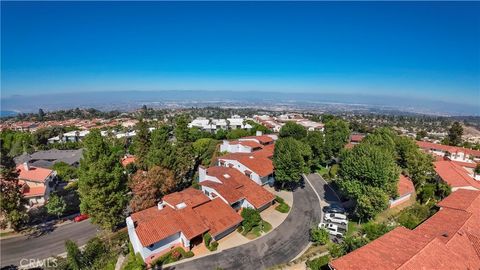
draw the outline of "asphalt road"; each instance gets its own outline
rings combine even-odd
[[[85,244],[90,239],[95,236],[97,232],[97,228],[89,222],[89,219],[81,222],[68,224],[55,228],[44,228],[44,232],[36,235],[14,237],[0,241],[0,258],[1,266],[15,265],[19,266],[22,259],[30,260],[31,259],[40,260],[66,252],[64,245],[66,240],[74,240],[80,246]]]
[[[184,270],[199,269],[214,269],[218,267],[224,269],[265,269],[291,260],[297,256],[300,252],[306,248],[309,242],[309,230],[313,225],[317,225],[321,219],[321,211],[316,194],[309,184],[305,183],[304,187],[294,191],[294,204],[292,209],[285,221],[278,227],[267,235],[249,243],[214,254],[168,267],[166,269]],[[314,183],[320,181],[317,175],[309,175],[308,178],[320,196],[330,195],[330,191],[324,191],[324,185],[320,184]]]

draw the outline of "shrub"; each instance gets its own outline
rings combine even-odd
[[[328,243],[329,239],[329,233],[323,228],[319,228],[316,226],[315,226],[310,229],[310,235],[311,241],[315,243],[315,244],[324,245]]]
[[[275,211],[276,210],[281,213],[288,213],[290,209],[290,206],[285,203],[281,204],[279,204],[279,205],[275,207]]]
[[[327,255],[311,260],[308,260],[306,263],[307,267],[312,270],[328,269],[328,262],[330,261],[330,257]]]
[[[429,207],[426,205],[415,204],[415,205],[403,210],[397,218],[397,222],[406,227],[406,228],[413,229],[426,219],[431,216],[432,213]]]
[[[262,222],[263,231],[266,232],[270,231],[272,229],[272,225],[269,223],[265,221]]]
[[[366,234],[367,237],[372,241],[376,239],[390,231],[394,228],[394,226],[390,226],[386,224],[382,223],[379,223],[369,222],[365,224],[364,224],[361,229],[362,234]]]
[[[205,233],[203,236],[203,238],[205,246],[209,247],[207,246],[209,246],[212,239],[212,237],[209,233]]]
[[[278,196],[276,196],[275,199],[275,201],[281,204],[285,203],[283,198],[282,198]]]
[[[261,217],[258,211],[254,209],[250,208],[244,208],[241,213],[241,215],[243,219],[242,223],[243,229],[243,231],[245,234],[249,232],[253,229],[253,227],[260,225],[262,221]]]
[[[193,252],[190,251],[186,252],[183,248],[179,247],[178,247],[156,259],[151,264],[152,267],[159,266],[177,261],[185,258],[189,258],[194,256]]]
[[[210,252],[211,251],[213,251],[217,250],[218,246],[218,242],[216,241],[212,241],[209,247]]]

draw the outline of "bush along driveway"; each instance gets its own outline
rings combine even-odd
[[[226,269],[265,269],[291,260],[297,256],[300,252],[306,248],[309,243],[309,229],[315,224],[320,223],[321,211],[316,194],[310,185],[306,184],[302,187],[299,187],[293,192],[294,202],[293,206],[288,216],[282,224],[266,235],[249,243],[229,249],[207,256],[170,266],[166,266],[165,269],[173,269],[177,270],[186,269],[213,269],[217,268]]]

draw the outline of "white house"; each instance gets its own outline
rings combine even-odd
[[[195,119],[187,125],[189,128],[196,127],[206,131],[215,132],[220,129],[226,130],[233,129],[243,129],[249,130],[253,127],[244,121],[247,119],[242,117],[235,115],[230,118],[224,119],[208,119],[201,117]]]
[[[271,153],[273,156],[273,148],[264,149],[253,153],[231,153],[218,158],[217,166],[230,167],[238,170],[244,174],[249,178],[259,185],[270,184],[274,182],[274,169],[272,160],[268,157]]]
[[[233,209],[238,210],[241,208],[253,208],[262,211],[272,204],[275,198],[273,194],[255,183],[242,173],[234,168],[216,166],[207,168],[200,166],[199,169],[199,185],[201,186],[202,190],[209,198],[213,199],[218,197],[222,199],[226,204],[230,205]]]
[[[205,195],[202,191],[191,188],[185,190],[166,195],[156,206],[134,213],[126,219],[129,237],[135,252],[140,254],[144,261],[148,264],[152,262],[159,257],[176,247],[181,247],[186,250],[190,250],[194,246],[202,243],[202,237],[204,233],[209,232],[214,240],[217,241],[235,230],[242,221],[241,216],[219,198],[211,199]]]
[[[31,166],[27,162],[18,165],[17,169],[19,173],[18,179],[20,184],[23,185],[21,189],[24,197],[28,200],[28,207],[43,205],[47,201],[49,196],[51,192],[54,188],[54,181],[53,181],[56,176],[56,171],[48,169],[37,167]]]

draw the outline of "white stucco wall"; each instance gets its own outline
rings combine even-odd
[[[250,179],[252,180],[256,183],[260,185],[262,185],[261,177],[256,173],[252,171],[252,170],[236,160],[220,159],[219,160],[218,166],[222,166],[222,163],[221,165],[220,161],[224,161],[224,167],[228,167],[231,164],[234,166],[232,167],[240,171],[245,174],[245,171],[251,171]]]

